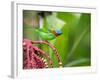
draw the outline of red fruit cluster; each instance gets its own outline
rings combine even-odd
[[[40,58],[42,57],[40,57],[36,54],[37,50],[38,49],[35,49],[30,40],[24,39],[23,44],[23,69],[29,69],[38,68],[42,68],[46,67],[45,62]]]
[[[34,44],[45,44],[49,46],[54,52],[54,53],[56,56],[58,61],[59,67],[62,67],[62,63],[59,56],[57,51],[54,46],[49,43],[50,42],[42,41],[33,41],[26,39],[24,39],[23,42],[23,69],[35,69],[36,67],[36,69],[40,68],[44,68],[53,67],[53,64],[48,54],[44,52],[44,51],[33,45]],[[43,56],[38,55],[40,54]],[[44,57],[47,59],[42,58]]]

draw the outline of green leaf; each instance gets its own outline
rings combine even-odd
[[[90,61],[89,60],[89,59],[84,58],[82,59],[75,60],[71,62],[69,62],[69,63],[65,65],[65,67],[69,67],[78,65],[79,64],[83,64]]]
[[[85,34],[86,34],[88,30],[86,29],[85,29],[76,40],[73,45],[72,48],[68,54],[68,58],[66,59],[70,59],[71,57],[74,53],[74,52],[82,39],[83,39]]]

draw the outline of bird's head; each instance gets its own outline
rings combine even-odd
[[[56,37],[62,34],[62,31],[58,29],[56,30],[51,31]]]

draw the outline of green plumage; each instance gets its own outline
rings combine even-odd
[[[40,36],[41,39],[46,40],[51,40],[57,37],[52,33],[44,29],[35,29],[36,33]]]

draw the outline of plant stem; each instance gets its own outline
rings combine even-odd
[[[62,67],[62,63],[59,56],[57,51],[55,47],[50,43],[46,41],[32,41],[32,44],[45,44],[49,46],[54,52],[54,53],[56,56],[58,61],[59,67]]]

